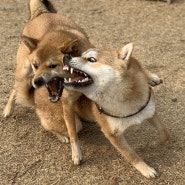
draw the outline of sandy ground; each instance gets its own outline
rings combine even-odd
[[[84,28],[88,34],[92,43],[100,48],[119,48],[128,42],[133,42],[135,46],[134,55],[146,68],[164,78],[164,84],[155,88],[157,107],[162,120],[171,133],[171,140],[167,143],[161,146],[155,144],[157,140],[157,134],[155,129],[151,125],[146,122],[138,129],[130,129],[126,136],[129,142],[132,146],[146,162],[156,169],[159,174],[158,178],[150,180],[145,178],[126,161],[112,146],[105,138],[98,127],[93,124],[84,124],[84,128],[79,135],[81,143],[83,155],[83,163],[79,166],[73,166],[71,159],[71,150],[69,144],[61,144],[55,137],[43,130],[37,117],[33,109],[17,106],[13,114],[10,118],[4,119],[1,113],[0,120],[0,184],[5,185],[11,184],[24,185],[57,185],[80,184],[87,185],[91,184],[96,185],[136,185],[140,184],[145,185],[185,185],[185,89],[185,0],[177,0],[171,5],[158,1],[132,0],[70,0],[66,1],[62,0],[53,0],[59,13],[63,14],[71,18]],[[0,108],[2,112],[8,98],[9,92],[13,83],[16,53],[22,28],[28,18],[27,1],[17,0],[0,0],[0,57],[1,63],[0,72],[1,76],[0,81]]]

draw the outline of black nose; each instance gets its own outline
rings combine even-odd
[[[65,54],[63,59],[64,65],[66,64],[67,65],[72,58],[72,56],[68,54]]]
[[[34,81],[35,86],[39,87],[45,84],[43,77],[37,77],[39,78],[35,78]]]

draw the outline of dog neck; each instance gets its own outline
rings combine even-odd
[[[131,117],[139,113],[144,109],[145,109],[150,101],[151,97],[151,89],[149,86],[149,90],[148,99],[145,104],[140,107],[138,111],[132,113],[127,115],[115,115],[110,113],[106,111],[96,103],[95,103],[97,108],[100,113],[100,114],[104,114],[111,117],[118,118],[126,118]]]
[[[117,86],[111,87],[111,85],[107,86],[107,88],[101,86],[97,87],[98,86],[88,89],[84,94],[90,99],[96,103],[100,110],[104,110],[99,112],[105,112],[111,114],[109,115],[114,115],[120,117],[128,116],[136,113],[141,111],[142,107],[146,107],[150,100],[151,92],[151,90],[147,84],[145,85],[138,84],[138,87],[134,86],[134,87],[130,86],[128,87],[118,84],[115,85]]]

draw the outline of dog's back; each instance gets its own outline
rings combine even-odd
[[[88,40],[88,37],[84,30],[81,28],[73,21],[64,16],[57,14],[55,9],[51,2],[47,0],[30,0],[29,7],[30,14],[30,18],[24,28],[22,34],[23,35],[40,40],[43,35],[48,32],[50,32],[56,30],[61,31],[65,31],[82,39]]]

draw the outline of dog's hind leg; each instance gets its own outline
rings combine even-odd
[[[107,138],[118,151],[120,151],[123,156],[143,175],[148,178],[153,178],[158,175],[157,174],[155,170],[156,169],[154,169],[146,164],[135,152],[128,144],[123,135],[119,135],[112,133],[105,128],[106,129],[102,129],[103,132]]]
[[[5,117],[9,117],[12,113],[14,109],[15,105],[16,90],[13,88],[11,92],[7,103],[3,111],[4,118]]]
[[[168,139],[169,141],[170,135],[167,129],[166,128],[161,122],[156,113],[155,113],[153,117],[148,120],[151,124],[152,122],[152,125],[156,127],[158,131],[160,138],[160,143],[165,143]]]

